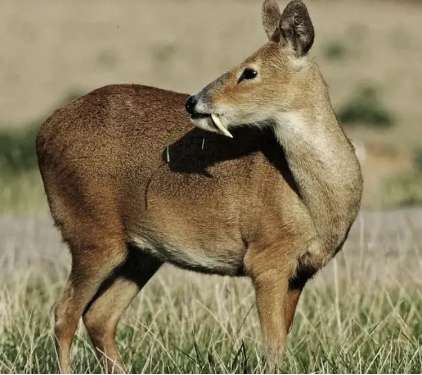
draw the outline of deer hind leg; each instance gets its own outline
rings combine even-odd
[[[86,307],[98,291],[101,285],[112,273],[118,266],[124,262],[127,254],[127,250],[124,243],[120,243],[120,241],[111,239],[99,241],[93,245],[91,236],[89,243],[85,244],[80,239],[74,244],[69,241],[70,248],[72,255],[72,267],[67,284],[61,298],[55,308],[55,325],[56,347],[59,361],[60,371],[63,373],[71,373],[70,351],[73,337],[77,327],[78,322]]]
[[[132,249],[126,262],[113,277],[106,281],[84,312],[83,319],[91,340],[96,350],[97,356],[107,373],[121,373],[125,371],[124,366],[116,346],[115,338],[116,328],[123,313],[138,293],[161,266],[161,262],[147,255],[140,253],[139,250]]]

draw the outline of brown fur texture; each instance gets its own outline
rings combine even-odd
[[[273,42],[269,19],[277,18],[272,1],[266,1],[270,13],[263,18],[270,41],[242,64],[213,82],[195,96],[194,129],[185,108],[188,95],[137,85],[113,85],[98,89],[58,109],[42,126],[37,137],[37,156],[52,215],[70,249],[72,257],[72,268],[63,296],[56,307],[56,339],[61,371],[70,372],[70,346],[78,321],[82,315],[98,355],[108,372],[124,370],[114,339],[116,327],[121,315],[131,301],[164,262],[195,271],[233,276],[248,275],[254,284],[270,372],[280,364],[301,292],[307,281],[339,251],[358,212],[362,190],[362,179],[358,162],[352,147],[336,120],[324,81],[317,65],[305,55],[313,40],[313,29],[307,20],[309,16],[302,2],[293,1],[280,16],[280,26],[286,21],[292,31],[287,36],[297,36],[294,43]],[[234,138],[230,139],[219,134],[210,117],[211,113],[219,116]],[[254,81],[239,82],[238,78],[246,66],[256,69],[258,74]],[[303,22],[289,22],[296,13]]]

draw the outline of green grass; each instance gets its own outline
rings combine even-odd
[[[328,60],[344,60],[347,56],[349,53],[349,51],[344,42],[340,41],[332,41],[324,45],[322,50],[324,57]]]
[[[43,185],[38,171],[38,167],[35,149],[35,141],[38,130],[49,114],[46,115],[28,124],[17,126],[17,130],[3,130],[0,134],[0,215],[11,215],[34,214],[46,210],[46,202]],[[68,93],[57,105],[57,107],[81,96],[81,91],[73,90]],[[3,126],[0,128],[9,129],[11,127]]]
[[[37,169],[32,170],[16,174],[6,174],[0,177],[0,216],[8,216],[35,215],[48,210],[44,189],[40,175]]]
[[[35,140],[39,128],[50,113],[35,120],[28,124],[17,126],[17,130],[7,130],[0,132],[0,169],[2,177],[6,175],[16,175],[37,168],[37,161],[35,151]],[[83,94],[78,91],[71,91],[54,107],[56,108],[68,102],[81,96]],[[10,129],[7,125],[0,128]]]
[[[413,153],[413,166],[412,171],[386,181],[385,182],[380,193],[381,206],[388,206],[392,207],[422,205],[422,148],[417,148]]]
[[[35,123],[18,131],[12,131],[0,133],[0,215],[12,215],[31,214],[39,212],[45,209],[46,203],[42,181],[38,171],[37,161],[35,151],[35,138],[40,123]]]
[[[380,196],[381,206],[388,207],[408,207],[418,205],[422,205],[422,175],[418,173],[413,172],[384,181],[382,192],[381,190]]]
[[[126,314],[118,330],[118,345],[129,372],[136,373],[261,373],[265,370],[259,323],[254,303],[254,293],[248,281],[213,277],[197,276],[168,269],[152,281]],[[329,285],[321,286],[310,285],[303,295],[289,340],[289,351],[282,371],[292,373],[419,373],[422,366],[421,338],[422,334],[422,297],[419,290],[392,286],[387,289],[380,285],[368,287],[361,283],[343,283],[336,290]],[[0,373],[52,373],[58,370],[52,335],[51,309],[58,297],[64,284],[64,277],[54,278],[29,274],[23,277],[15,274],[16,284],[9,279],[2,283],[0,295]],[[74,341],[73,354],[73,370],[78,373],[96,373],[101,371],[84,329],[80,327]]]
[[[377,88],[370,85],[366,85],[358,88],[358,89],[354,96],[344,103],[338,111],[338,117],[341,124],[346,125],[362,125],[378,129],[387,129],[394,125],[394,117],[390,110],[382,103],[379,90]]]
[[[34,124],[30,124],[19,131],[12,131],[0,133],[0,170],[4,173],[19,173],[27,170],[36,168],[37,164],[35,153],[35,140],[36,134],[41,122],[35,122]]]

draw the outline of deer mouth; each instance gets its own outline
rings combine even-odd
[[[194,113],[190,115],[190,117],[192,120],[196,120],[209,118],[212,116],[209,114],[198,113]]]
[[[192,114],[191,115],[191,120],[196,121],[194,120],[209,119],[209,121],[208,122],[212,124],[215,130],[219,133],[231,138],[233,138],[232,134],[227,130],[222,123],[220,116],[221,115],[214,114],[194,113]]]

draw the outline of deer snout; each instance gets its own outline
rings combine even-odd
[[[193,95],[188,98],[188,99],[185,106],[188,113],[191,114],[195,113],[195,107],[197,103],[197,99],[196,99],[195,95]]]

